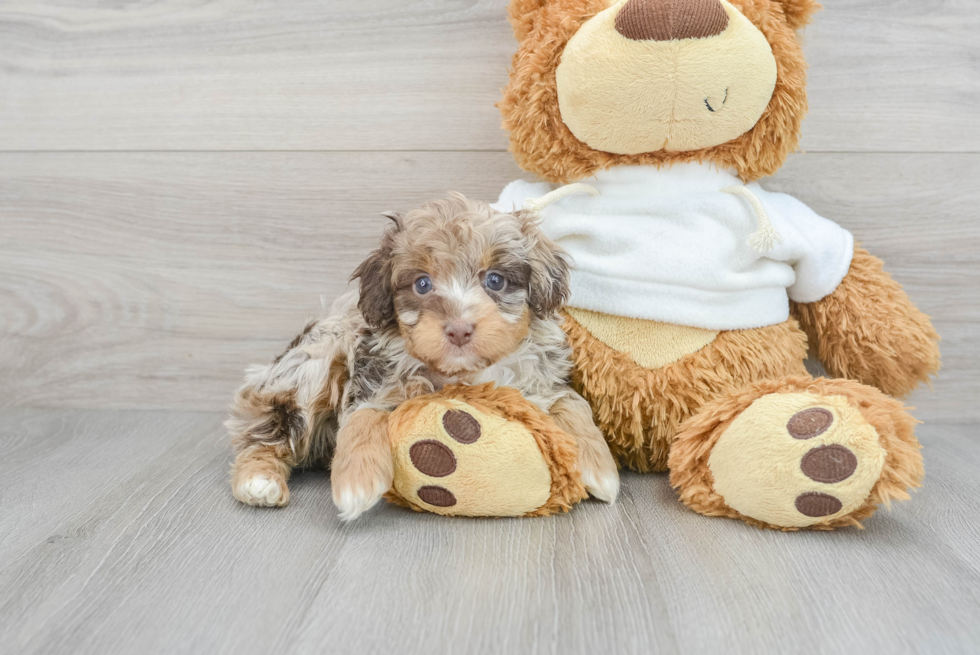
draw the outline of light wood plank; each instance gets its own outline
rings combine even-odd
[[[223,409],[247,364],[272,358],[319,305],[344,290],[349,273],[375,243],[384,221],[376,215],[384,209],[407,209],[450,188],[492,199],[507,181],[521,175],[506,153],[264,153],[119,154],[8,154],[0,156],[0,402],[8,406]],[[980,358],[975,347],[980,317],[980,226],[974,218],[980,192],[972,182],[980,155],[810,155],[797,156],[769,186],[795,195],[848,228],[886,263],[920,306],[933,316],[943,337],[944,369],[934,391],[918,391],[910,401],[925,420],[968,421],[980,419],[975,399],[980,393]]]
[[[353,524],[340,524],[329,499],[329,480],[323,472],[302,473],[292,481],[293,503],[283,511],[248,508],[234,502],[227,487],[227,446],[217,414],[1,410],[4,433],[60,442],[66,425],[75,426],[73,440],[122,474],[95,488],[77,476],[58,481],[66,469],[53,450],[32,459],[36,482],[32,495],[0,495],[0,532],[33,528],[25,544],[0,543],[0,643],[15,653],[291,653],[325,652],[596,653],[974,652],[980,645],[980,542],[976,468],[980,463],[977,426],[927,426],[922,434],[929,471],[928,485],[912,500],[868,520],[865,530],[790,534],[760,531],[732,520],[703,518],[680,507],[664,475],[626,475],[621,500],[615,507],[587,501],[567,515],[542,519],[490,520],[448,519],[383,505]],[[125,440],[155,453],[135,461]]]
[[[5,482],[0,492],[0,522],[7,527],[0,532],[0,560],[8,564],[23,556],[25,550],[41,543],[55,544],[63,540],[81,539],[106,518],[92,516],[92,522],[80,519],[93,499],[104,495],[143,470],[173,446],[173,438],[193,434],[198,442],[207,430],[214,430],[214,415],[201,413],[137,412],[41,413],[28,410],[5,410],[0,415],[0,442],[3,448],[0,458],[0,475]],[[58,530],[67,521],[77,521],[72,529]]]
[[[148,3],[89,2],[81,5],[45,0],[6,0],[0,8],[0,149],[9,150],[503,150],[507,144],[495,107],[516,45],[505,19],[506,0],[359,1],[293,0],[287,10],[276,1],[170,0]],[[811,116],[806,123],[803,146],[810,151],[979,151],[980,143],[980,70],[974,63],[980,56],[980,15],[973,0],[895,3],[884,0],[825,0],[826,9],[805,32],[810,74]]]
[[[247,363],[269,360],[320,307],[321,297],[328,303],[345,289],[350,272],[376,243],[384,222],[379,211],[411,207],[454,188],[479,197],[498,194],[502,181],[520,174],[507,154],[240,154],[156,155],[7,155],[0,158],[0,364],[0,405],[224,408]]]
[[[925,2],[895,2],[887,0],[821,0],[824,10],[816,14],[811,25],[804,29],[804,50],[810,67],[808,75],[809,115],[803,126],[802,148],[807,151],[860,151],[977,152],[980,148],[980,116],[960,103],[972,103],[980,91],[980,68],[975,64],[980,50],[980,13],[974,0],[932,0]]]

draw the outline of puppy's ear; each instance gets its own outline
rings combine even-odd
[[[542,232],[538,226],[538,217],[536,213],[521,211],[514,214],[522,222],[522,230],[529,244],[528,263],[530,268],[528,298],[529,305],[537,317],[546,318],[563,306],[569,297],[571,260],[565,251]]]
[[[381,246],[372,252],[357,268],[351,276],[351,281],[359,278],[359,294],[358,307],[370,327],[379,329],[395,323],[396,317],[394,302],[394,291],[392,279],[392,253],[394,245],[394,235],[402,228],[401,215],[390,212],[383,214],[396,224],[387,229],[382,239]]]
[[[402,230],[404,225],[404,214],[394,211],[382,212],[381,216],[387,218],[393,222],[394,226],[389,228],[397,232]]]

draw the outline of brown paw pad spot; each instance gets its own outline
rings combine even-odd
[[[833,415],[829,410],[822,408],[810,408],[799,412],[790,418],[787,424],[787,430],[793,438],[803,440],[815,437],[826,431],[832,424],[834,419]]]
[[[819,517],[828,516],[836,513],[841,510],[842,504],[840,500],[828,494],[813,492],[810,492],[799,495],[796,499],[795,504],[797,510],[802,514],[809,517]]]
[[[801,463],[801,469],[806,476],[815,481],[825,483],[836,483],[847,479],[853,474],[857,467],[858,463],[856,455],[846,447],[839,445],[826,445],[812,449],[803,456]]]
[[[436,486],[422,486],[417,493],[419,498],[427,504],[439,507],[449,507],[455,505],[457,501],[454,495],[448,490],[442,487]]]
[[[444,477],[453,473],[456,469],[457,463],[455,455],[446,445],[434,440],[423,440],[415,443],[410,447],[409,455],[414,467],[424,474],[431,477]]]
[[[481,427],[478,421],[472,416],[466,412],[461,410],[450,410],[443,415],[442,422],[447,433],[455,440],[463,444],[471,444],[477,441],[481,435]]]

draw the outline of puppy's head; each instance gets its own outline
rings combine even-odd
[[[359,308],[368,324],[374,329],[397,329],[406,341],[410,353],[436,371],[449,376],[483,369],[513,351],[527,335],[532,319],[550,317],[566,301],[569,290],[569,260],[564,251],[542,234],[530,213],[505,214],[455,193],[447,199],[432,201],[404,215],[387,213],[391,221],[380,246],[358,267],[351,279],[360,279]]]

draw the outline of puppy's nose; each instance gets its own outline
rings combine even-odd
[[[471,341],[475,326],[471,323],[460,321],[456,321],[450,323],[445,326],[444,331],[446,336],[450,342],[457,346],[463,346]]]
[[[633,40],[644,40],[665,41],[692,38],[703,38],[720,34],[727,26],[729,18],[727,13],[719,0],[630,0],[620,10],[615,21],[615,29],[626,38]]]

